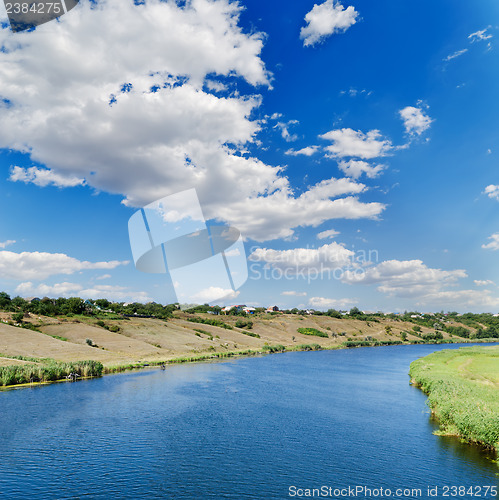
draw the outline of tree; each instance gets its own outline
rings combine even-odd
[[[349,311],[350,316],[357,316],[362,315],[362,313],[358,308],[354,306],[354,307],[350,309],[350,313]]]

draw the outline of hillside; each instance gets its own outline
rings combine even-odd
[[[244,318],[236,316],[215,315],[203,313],[190,314],[175,310],[171,319],[162,319],[101,315],[100,319],[94,316],[80,315],[68,317],[47,317],[26,313],[21,322],[13,326],[12,313],[4,312],[0,314],[0,366],[27,363],[21,358],[48,359],[65,362],[91,359],[102,363],[106,369],[133,364],[157,363],[183,357],[208,357],[212,354],[247,350],[260,351],[268,346],[280,345],[288,349],[302,349],[304,344],[316,344],[315,348],[353,347],[357,345],[381,343],[402,343],[431,341],[436,331],[426,327],[416,327],[420,332],[414,331],[415,324],[391,318],[378,318],[366,320],[348,318],[334,318],[323,315],[271,314],[261,313]],[[322,336],[301,334],[298,329],[314,329]],[[445,340],[450,340],[452,335],[446,332],[439,332]],[[252,324],[245,327],[236,327],[247,322]],[[454,336],[453,340],[464,340]]]

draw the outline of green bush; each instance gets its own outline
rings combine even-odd
[[[253,322],[249,320],[238,319],[235,324],[236,327],[239,328],[244,328],[251,329],[253,326]]]
[[[231,330],[233,329],[233,327],[222,321],[214,319],[207,319],[194,316],[195,317],[191,317],[187,318],[187,321],[209,325],[223,328]]]
[[[286,350],[286,348],[282,345],[264,345],[262,349],[262,351],[272,353],[278,352],[282,352]]]
[[[302,334],[304,335],[317,336],[325,338],[328,338],[328,334],[325,332],[323,332],[314,328],[298,328],[297,331]]]

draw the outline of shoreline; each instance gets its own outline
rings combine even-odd
[[[491,452],[499,453],[499,427],[496,417],[499,410],[499,384],[497,374],[494,370],[484,368],[490,359],[499,357],[499,348],[476,346],[453,351],[445,350],[430,354],[411,363],[410,372],[411,384],[423,392],[427,397],[426,403],[430,408],[432,417],[439,426],[439,430],[434,432],[435,435],[461,438],[469,444],[477,445]],[[480,367],[479,371],[470,369],[477,360]]]
[[[260,349],[249,349],[218,352],[212,352],[204,354],[184,355],[168,359],[144,361],[133,363],[126,363],[117,365],[103,366],[101,375],[93,376],[81,376],[78,380],[88,380],[98,378],[107,375],[123,373],[128,371],[141,370],[147,368],[158,368],[162,366],[169,366],[179,364],[223,361],[225,359],[250,357],[289,352],[296,352],[319,351],[365,348],[421,345],[464,344],[487,344],[498,343],[498,339],[481,339],[472,341],[463,339],[452,340],[420,342],[416,341],[407,342],[393,341],[375,342],[360,342],[356,345],[352,342],[345,342],[339,345],[323,346],[315,343],[311,344],[300,344],[295,346],[273,345],[264,346]],[[52,380],[45,380],[16,384],[0,385],[0,392],[9,390],[49,385],[55,383],[72,382],[66,378]],[[7,367],[0,367],[0,370]]]

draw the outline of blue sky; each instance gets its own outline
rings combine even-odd
[[[139,208],[165,196],[196,187],[206,218],[238,227],[245,238],[249,269],[249,281],[222,303],[347,309],[355,305],[365,310],[418,310],[499,311],[499,179],[497,161],[499,150],[498,50],[499,6],[492,0],[472,4],[463,1],[403,2],[394,1],[240,2],[198,0],[185,3],[147,1],[142,6],[123,0],[108,0],[91,4],[85,1],[66,15],[29,33],[11,33],[5,21],[1,30],[0,75],[0,190],[0,287],[13,295],[106,297],[120,301],[175,301],[175,291],[168,276],[142,273],[134,267],[128,236],[128,219]]]

